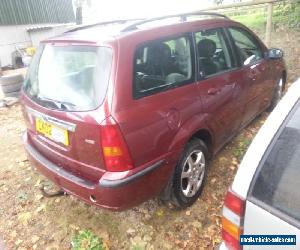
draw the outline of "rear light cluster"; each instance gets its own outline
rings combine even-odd
[[[230,250],[237,250],[242,249],[240,242],[240,236],[243,232],[244,217],[245,207],[245,201],[239,197],[230,189],[229,189],[225,198],[222,217],[222,237],[226,246]]]
[[[127,146],[123,136],[117,123],[116,123],[111,116],[102,122],[101,127],[101,142],[103,155],[107,171],[113,171],[111,172],[124,171],[129,170],[133,168],[132,160]]]

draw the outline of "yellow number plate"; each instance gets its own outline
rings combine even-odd
[[[69,144],[69,142],[68,131],[64,129],[60,128],[49,123],[40,118],[36,118],[36,122],[35,123],[36,127],[36,131],[53,140],[54,141],[61,143],[68,146]]]

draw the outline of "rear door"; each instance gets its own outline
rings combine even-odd
[[[250,32],[245,29],[238,27],[232,27],[227,29],[231,37],[237,53],[240,59],[241,71],[243,75],[243,84],[246,89],[245,98],[245,107],[243,120],[242,125],[246,124],[251,120],[261,111],[267,107],[270,102],[273,92],[274,85],[270,79],[269,69],[268,65],[268,61],[264,57],[264,50],[259,42]]]
[[[222,28],[214,28],[216,29],[201,30],[195,33],[196,46],[197,50],[198,74],[198,92],[202,102],[203,111],[201,112],[211,115],[211,125],[215,131],[215,135],[218,145],[220,145],[224,142],[239,128],[241,121],[242,113],[244,106],[244,99],[242,96],[244,87],[241,81],[241,75],[231,46]]]
[[[261,162],[256,173],[249,192],[246,205],[244,228],[244,234],[285,234],[296,235],[297,241],[297,246],[284,246],[284,249],[300,249],[299,241],[300,237],[300,191],[299,187],[300,183],[300,109],[298,102],[286,121],[273,140]],[[283,249],[283,246],[248,246],[243,249]]]
[[[125,70],[120,70],[116,81],[118,86],[115,90],[116,107],[113,116],[119,124],[132,155],[135,166],[139,166],[160,158],[169,152],[170,145],[181,126],[187,121],[201,112],[201,103],[198,95],[195,80],[194,53],[191,33],[185,34],[176,34],[143,43],[139,43],[135,44],[126,42],[120,47],[120,65],[127,65]],[[133,71],[133,78],[129,73]]]

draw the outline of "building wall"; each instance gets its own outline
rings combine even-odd
[[[0,0],[0,66],[12,65],[11,54],[16,50],[16,46],[20,47],[37,46],[40,41],[63,32],[65,28],[62,28],[67,23],[71,23],[75,22],[75,18],[72,0]],[[52,26],[52,28],[46,29],[35,29],[28,31],[26,29],[33,26],[43,26]],[[61,24],[62,26],[58,26],[57,24]]]
[[[60,34],[67,30],[70,25],[68,24],[63,25],[55,26],[50,28],[44,29],[36,29],[28,31],[27,32],[27,28],[32,27],[27,25],[7,26],[0,26],[0,64],[2,67],[5,66],[12,65],[12,54],[16,49],[16,45],[19,48],[25,48],[31,46],[37,47],[40,42],[41,41],[46,39]],[[38,27],[43,25],[33,25]]]
[[[24,47],[31,46],[31,42],[30,37],[26,30],[26,26],[25,25],[21,25],[19,26],[0,26],[0,62],[1,66],[11,65],[12,64],[11,55],[12,57],[12,52],[16,50],[16,46],[19,46]]]

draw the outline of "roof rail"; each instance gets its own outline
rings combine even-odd
[[[93,24],[80,25],[76,27],[66,31],[64,33],[74,32],[76,31],[85,29],[97,26],[112,24],[119,23],[121,24],[132,21],[143,20],[142,18],[137,18],[139,19],[124,19],[114,20],[102,22],[92,23]]]
[[[147,19],[143,19],[132,24],[126,27],[122,30],[122,32],[131,31],[137,29],[137,26],[150,22],[166,19],[175,17],[179,17],[183,22],[187,20],[187,17],[192,16],[211,16],[220,17],[224,18],[229,19],[228,17],[222,14],[217,13],[213,12],[199,11],[195,12],[192,12],[179,14],[169,15],[158,17],[151,18]]]

